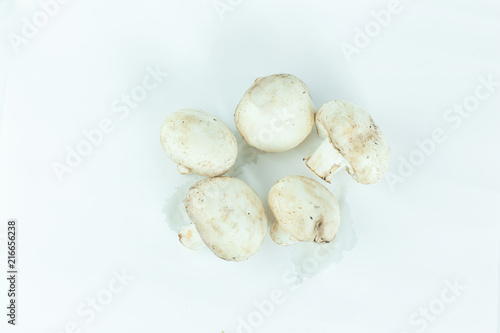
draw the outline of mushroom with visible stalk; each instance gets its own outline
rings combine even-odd
[[[350,102],[338,100],[326,103],[319,108],[316,114],[316,124],[318,135],[325,140],[311,156],[304,158],[308,167],[329,184],[334,174],[345,167],[355,181],[362,184],[373,184],[380,180],[389,166],[390,150],[388,142],[379,128],[368,113],[359,106]]]
[[[213,116],[199,109],[183,109],[171,114],[165,119],[161,129],[161,135],[160,135],[162,146],[167,156],[177,164],[179,172],[183,174],[192,172],[201,176],[213,177],[221,175],[225,173],[234,165],[237,155],[237,142],[235,137],[229,128],[222,122]]]
[[[289,150],[300,144],[309,134],[313,128],[315,109],[307,86],[295,76],[287,74],[277,74],[269,76],[257,78],[254,83],[246,92],[237,106],[235,113],[235,122],[238,130],[247,143],[251,146],[267,152],[281,152]]]
[[[274,224],[271,229],[270,234],[273,241],[280,245],[289,245],[296,242],[306,242],[327,243],[332,241],[336,235],[340,225],[340,219],[339,206],[333,194],[324,186],[315,180],[302,176],[287,176],[277,181],[272,187],[269,193],[268,200],[269,205],[276,219]]]
[[[185,199],[185,206],[192,223],[179,231],[179,238],[182,244],[189,248],[194,249],[200,248],[202,242],[216,255],[223,259],[231,261],[240,261],[245,260],[258,251],[262,244],[267,230],[267,217],[262,202],[254,190],[242,180],[231,177],[217,177],[202,180],[191,187]]]

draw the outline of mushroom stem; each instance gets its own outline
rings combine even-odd
[[[288,232],[284,230],[278,222],[276,220],[270,231],[270,235],[274,242],[278,244],[279,245],[286,246],[295,243],[296,241],[293,236],[288,233]]]
[[[318,149],[310,156],[305,158],[306,164],[311,170],[321,178],[330,184],[332,178],[334,174],[342,169],[347,166],[347,161],[343,157],[338,150],[334,148],[329,139],[325,139]]]
[[[204,243],[201,238],[194,224],[190,224],[180,229],[178,233],[179,239],[182,244],[186,247],[192,250],[197,250],[201,249],[204,245]]]
[[[179,164],[177,167],[178,171],[182,174],[187,174],[191,172],[192,171],[188,168],[184,166]]]

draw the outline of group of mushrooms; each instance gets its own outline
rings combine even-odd
[[[276,153],[289,150],[299,145],[310,133],[314,125],[323,142],[311,156],[304,158],[307,166],[319,177],[329,183],[336,172],[345,168],[355,181],[362,184],[372,184],[380,180],[388,167],[390,154],[388,142],[369,114],[359,106],[347,101],[335,100],[322,105],[316,112],[309,92],[305,84],[295,76],[287,74],[278,74],[259,78],[246,92],[237,107],[234,116],[237,129],[248,145],[263,151]],[[222,177],[235,163],[238,152],[237,140],[229,128],[215,117],[199,109],[183,109],[167,116],[161,128],[161,144],[168,157],[175,162],[181,174],[193,173],[207,177],[190,188],[184,201],[191,223],[179,230],[180,243],[191,249],[199,249],[206,245],[214,254],[223,259],[233,261],[242,261],[256,253],[262,245],[267,229],[267,216],[262,202],[256,192],[246,182],[234,177]],[[333,194],[319,182],[304,176],[287,176],[277,181],[271,188],[268,197],[269,206],[275,217],[275,222],[270,231],[271,238],[279,245],[287,245],[297,242],[329,243],[336,236],[340,223],[339,206]]]

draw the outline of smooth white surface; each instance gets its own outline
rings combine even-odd
[[[493,0],[401,1],[402,11],[348,62],[340,48],[342,42],[353,44],[356,26],[362,29],[373,19],[369,13],[387,8],[389,1],[232,1],[234,8],[221,19],[211,1],[70,1],[16,53],[7,38],[9,32],[21,33],[24,18],[31,19],[40,9],[38,2],[5,0],[0,3],[1,49],[0,217],[4,234],[6,219],[16,217],[20,224],[19,325],[5,332],[72,332],[64,329],[74,321],[83,332],[236,332],[239,320],[256,314],[256,303],[270,298],[271,292],[284,293],[286,299],[256,328],[254,332],[418,332],[419,327],[409,319],[416,310],[436,303],[448,281],[457,280],[467,288],[426,326],[425,332],[494,332],[498,330],[500,223],[499,162],[500,86],[459,124],[442,119],[447,110],[475,93],[480,77],[492,76],[500,82],[500,2]],[[193,252],[181,246],[162,209],[179,186],[188,186],[199,178],[179,175],[174,164],[163,154],[158,135],[164,116],[179,109],[193,107],[208,110],[234,130],[233,113],[238,101],[256,77],[276,73],[293,73],[307,84],[316,107],[332,99],[347,99],[365,107],[385,133],[392,148],[391,172],[397,174],[401,156],[406,159],[417,150],[416,142],[429,138],[438,127],[448,136],[393,192],[385,179],[373,186],[358,185],[342,171],[329,187],[338,196],[338,184],[345,184],[353,229],[349,237],[353,249],[343,251],[293,290],[290,270],[307,248],[277,247],[268,235],[260,252],[244,263],[224,262],[207,251]],[[277,154],[253,154],[256,162],[242,166],[241,175],[267,203],[267,192],[276,180],[291,173],[314,177],[301,160],[312,146],[299,146],[298,150]],[[52,169],[52,162],[64,162],[67,146],[74,147],[85,138],[81,131],[94,129],[107,117],[113,122],[113,131],[60,182]],[[142,82],[150,66],[170,73],[135,109],[113,113],[115,102]],[[82,303],[101,294],[113,278],[113,272],[124,269],[135,278],[93,317],[76,313]],[[0,303],[6,303],[6,283],[1,278]],[[5,259],[5,238],[0,237],[1,257]],[[3,309],[1,330],[7,326]]]

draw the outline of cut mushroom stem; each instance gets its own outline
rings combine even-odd
[[[314,173],[327,182],[330,183],[332,178],[335,173],[341,170],[348,165],[347,161],[344,158],[340,153],[329,141],[329,139],[325,139],[320,146],[311,156],[304,158],[306,164]]]
[[[191,169],[188,168],[184,166],[179,164],[177,167],[178,171],[182,174],[187,174],[191,172]]]
[[[270,231],[270,235],[273,241],[279,245],[285,246],[290,245],[298,241],[289,233],[278,223],[275,222],[272,227]]]
[[[194,250],[198,250],[204,247],[205,245],[198,232],[194,224],[190,224],[180,229],[178,233],[179,239],[182,244],[188,248]]]

